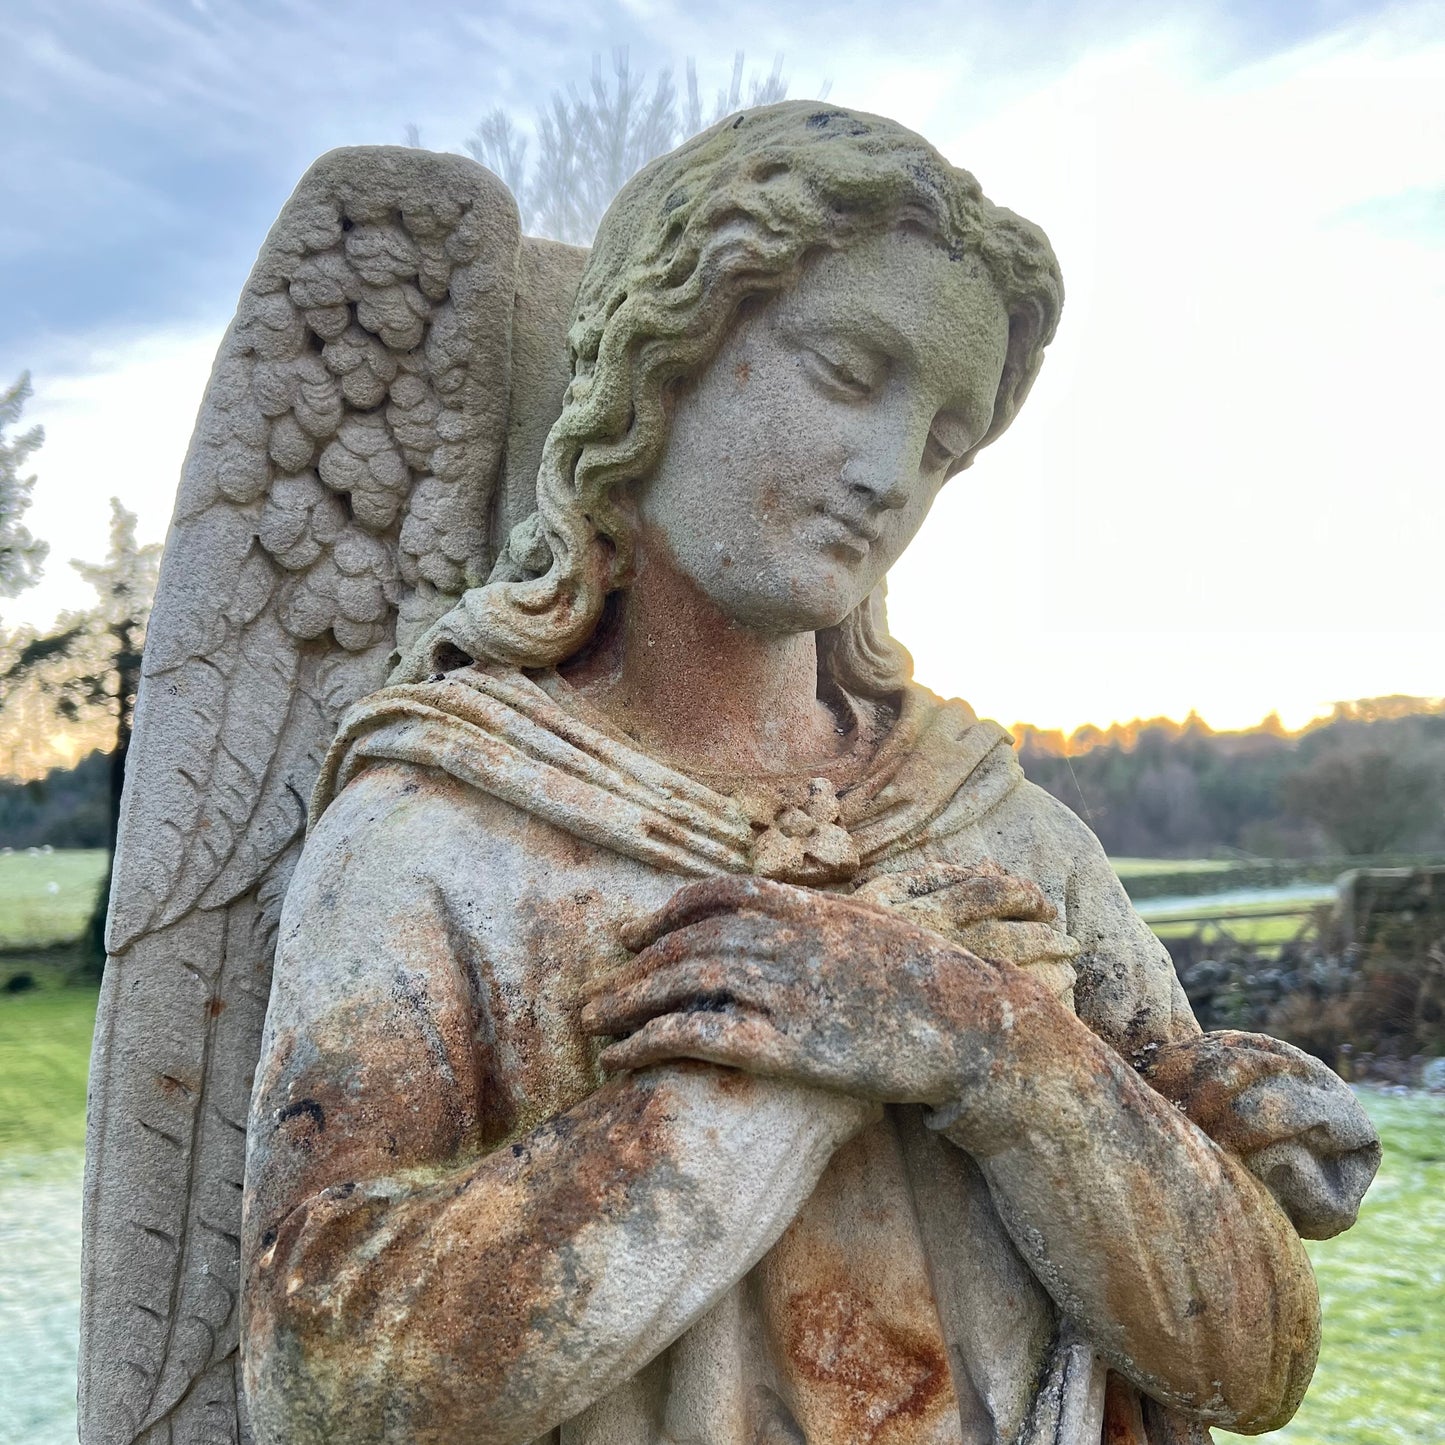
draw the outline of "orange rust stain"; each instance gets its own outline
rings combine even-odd
[[[562,1116],[482,1159],[455,1158],[452,1170],[396,1199],[372,1199],[348,1181],[375,1175],[387,1125],[402,1135],[401,1160],[439,1163],[449,1130],[436,1118],[414,1121],[423,1137],[407,1137],[409,1108],[387,1112],[385,1099],[369,1105],[364,1139],[346,1138],[358,1128],[357,1105],[344,1086],[314,1078],[297,1081],[307,1096],[277,1111],[278,1122],[246,1231],[251,1317],[247,1327],[261,1339],[285,1335],[301,1350],[317,1380],[339,1371],[374,1328],[389,1329],[402,1300],[409,1320],[406,1379],[397,1396],[425,1402],[427,1420],[410,1421],[416,1441],[440,1440],[428,1422],[461,1420],[508,1388],[518,1362],[535,1349],[538,1332],[554,1328],[586,1303],[586,1280],[567,1279],[562,1262],[569,1246],[590,1224],[623,1211],[637,1181],[672,1157],[671,1104],[666,1091],[615,1080]],[[486,1359],[495,1389],[479,1392],[470,1366]],[[374,1255],[371,1244],[382,1227],[390,1238],[386,1249]],[[352,1117],[345,1127],[327,1115],[328,1108]]]
[[[717,1084],[719,1092],[732,1097],[745,1096],[755,1090],[753,1076],[740,1069],[725,1068],[718,1071]]]
[[[735,368],[735,376],[740,387],[745,387],[748,383],[750,379],[750,365],[745,361],[738,363]]]
[[[1102,1437],[1102,1445],[1149,1445],[1143,1419],[1141,1398],[1137,1390],[1118,1374],[1111,1371],[1107,1376]]]
[[[205,1008],[207,1017],[213,1019],[218,1017],[225,1009],[227,1005],[223,999],[213,997],[207,1000]]]
[[[1153,1088],[1180,1107],[1197,1126],[1227,1150],[1240,1155],[1275,1140],[1268,1111],[1256,1118],[1256,1111],[1241,1111],[1237,1102],[1242,1093],[1264,1079],[1300,1073],[1303,1062],[1286,1046],[1268,1036],[1231,1031],[1221,1031],[1159,1047],[1141,1065],[1141,1072]]]
[[[810,1291],[791,1299],[784,1343],[787,1358],[800,1377],[827,1390],[831,1397],[834,1438],[862,1442],[902,1442],[911,1438],[910,1426],[931,1414],[951,1385],[947,1361],[935,1340],[903,1330],[878,1317],[866,1299],[846,1287]]]

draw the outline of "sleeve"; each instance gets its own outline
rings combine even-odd
[[[1068,931],[1081,943],[1076,1003],[1082,1021],[1129,1059],[1146,1081],[1262,1182],[1304,1238],[1328,1238],[1350,1227],[1378,1165],[1381,1149],[1376,1131],[1348,1086],[1327,1066],[1287,1043],[1262,1035],[1230,1031],[1201,1035],[1166,948],[1140,918],[1096,837],[1064,805],[1049,799],[1073,858],[1065,897]]]
[[[1081,946],[1075,995],[1076,1012],[1092,1030],[1128,1057],[1148,1043],[1194,1037],[1200,1031],[1166,948],[1139,916],[1096,836],[1068,807],[1030,784],[1023,785],[1036,795],[1047,817],[1046,827],[1067,857],[1064,914],[1065,929]]]
[[[504,1010],[535,1010],[535,1001],[500,987],[475,997],[467,982],[468,923],[438,880],[441,856],[485,860],[488,851],[458,825],[469,801],[446,796],[451,782],[414,774],[391,789],[378,768],[352,783],[308,841],[283,913],[273,998],[250,1117],[243,1234],[242,1348],[247,1396],[257,1445],[317,1445],[338,1439],[400,1445],[467,1439],[513,1445],[535,1439],[632,1377],[728,1290],[786,1227],[836,1149],[867,1117],[853,1102],[758,1078],[721,1087],[719,1070],[691,1064],[653,1068],[592,1087],[591,1081],[539,1107],[517,1080],[557,1074],[556,1059],[518,1060],[496,1044]]]
[[[1266,1186],[1302,1237],[1323,1240],[1350,1228],[1379,1163],[1381,1148],[1375,1128],[1345,1082],[1318,1060],[1282,1041],[1264,1035],[1223,1031],[1146,1049],[1140,1072],[1153,1088],[1181,1109],[1197,1127],[1239,1160]]]
[[[1310,1378],[1318,1343],[1318,1302],[1300,1234],[1323,1235],[1348,1226],[1379,1156],[1373,1130],[1349,1091],[1328,1069],[1287,1045],[1252,1035],[1201,1035],[1164,948],[1135,912],[1093,833],[1059,804],[1030,788],[1018,826],[1039,853],[1065,849],[1065,927],[1080,945],[1075,1017],[1044,1019],[1013,1070],[994,1078],[988,1109],[946,1132],[979,1161],[1013,1241],[1063,1311],[1126,1380],[1169,1411],[1248,1433],[1277,1427],[1291,1416]]]

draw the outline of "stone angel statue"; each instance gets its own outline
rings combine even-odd
[[[1023,777],[1003,729],[919,687],[885,623],[883,583],[942,489],[1014,420],[1058,321],[1063,289],[1048,241],[915,135],[885,120],[807,101],[744,110],[646,167],[616,198],[591,253],[521,237],[514,203],[494,176],[463,158],[384,148],[333,152],[308,173],[264,245],[206,393],[163,565],[131,755],[92,1074],[80,1402],[84,1445],[403,1445],[1174,1445],[1282,1424],[1309,1384],[1319,1340],[1318,1300],[1301,1240],[1348,1228],[1378,1161],[1378,1140],[1347,1088],[1318,1061],[1263,1035],[1200,1032],[1162,948],[1135,914],[1090,831]],[[960,577],[959,647],[971,623]]]

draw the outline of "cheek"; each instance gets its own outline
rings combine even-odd
[[[792,388],[785,385],[765,386],[742,400],[731,420],[738,430],[735,434],[737,450],[750,454],[750,461],[772,486],[790,491],[813,489],[816,477],[837,473],[841,466],[841,448],[835,433],[821,423],[821,418],[802,409]]]

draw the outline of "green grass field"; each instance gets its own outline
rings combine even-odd
[[[1110,861],[1119,877],[1125,879],[1168,873],[1196,872],[1201,873],[1227,871],[1236,865],[1229,859],[1168,859],[1113,857]]]
[[[48,854],[23,851],[0,857],[0,949],[46,947],[74,939],[86,928],[105,870],[105,850],[63,850]]]
[[[1284,943],[1296,937],[1307,920],[1304,914],[1280,917],[1255,917],[1249,909],[1219,914],[1231,939],[1240,944],[1253,947],[1264,947]],[[1190,937],[1199,931],[1200,924],[1193,922],[1172,921],[1167,917],[1148,919],[1151,930],[1166,943],[1172,939]],[[1281,905],[1274,905],[1270,912],[1278,911]],[[1254,913],[1265,911],[1257,908]]]
[[[1395,1097],[1370,1090],[1362,1097],[1385,1142],[1383,1164],[1353,1230],[1333,1240],[1307,1244],[1320,1285],[1324,1326],[1323,1349],[1314,1382],[1294,1422],[1272,1438],[1293,1445],[1438,1445],[1445,1437],[1445,1098]]]
[[[1236,926],[1231,922],[1228,931],[1230,939],[1242,947],[1265,949],[1289,942],[1299,934],[1299,919],[1270,919],[1252,920],[1245,918]],[[1152,928],[1155,934],[1167,944],[1172,940],[1190,937],[1196,930],[1195,925],[1178,924],[1174,925],[1161,924]],[[1209,943],[1224,947],[1224,941],[1211,938]]]
[[[0,996],[0,1154],[39,1154],[83,1145],[87,1074],[97,995],[94,988],[52,987],[13,996]]]

